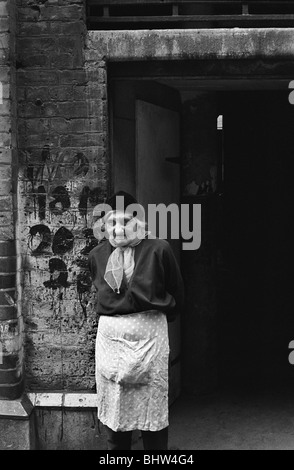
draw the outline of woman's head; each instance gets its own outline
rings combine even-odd
[[[146,234],[145,227],[145,223],[141,221],[136,217],[132,214],[126,211],[111,211],[106,215],[104,220],[104,224],[106,235],[110,242],[112,244],[116,246],[127,246],[140,239],[145,238]]]
[[[135,240],[145,238],[146,234],[144,209],[139,205],[133,196],[123,191],[119,191],[110,197],[105,204],[100,213],[100,217],[95,223],[93,228],[94,236],[100,240],[107,237],[111,243],[120,246],[125,246],[131,243]]]

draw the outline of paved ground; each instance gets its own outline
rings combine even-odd
[[[199,397],[183,395],[172,406],[170,412],[170,432],[169,445],[170,449],[192,450],[294,450],[294,392],[290,390],[266,392],[247,392],[243,391],[229,392],[220,392],[215,394]],[[140,439],[136,446],[137,449],[142,449]]]
[[[234,393],[225,392],[196,398],[192,396],[182,396],[172,407],[170,413],[170,448],[176,448],[186,450],[208,449],[215,450],[233,449],[248,450],[252,449],[261,450],[277,449],[281,450],[294,449],[294,394],[287,390],[268,393],[255,392],[247,393],[238,391]]]

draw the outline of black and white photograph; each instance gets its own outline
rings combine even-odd
[[[199,465],[202,451],[294,450],[294,343],[293,274],[294,44],[294,0],[0,0],[0,450],[93,451],[96,464],[135,467],[141,465]]]

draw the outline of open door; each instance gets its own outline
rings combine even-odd
[[[180,111],[181,101],[179,94],[176,90],[152,81],[136,81],[115,79],[111,82],[110,89],[112,112],[112,151],[113,191],[123,190],[135,194],[139,203],[143,205],[148,216],[147,208],[150,203],[157,204],[162,203],[166,205],[173,203],[180,204],[180,166],[173,160],[179,158]],[[170,349],[170,375],[169,398],[171,404],[180,393],[180,339],[181,331],[179,317],[176,321],[169,324]],[[176,256],[180,265],[180,240],[169,240]]]
[[[137,160],[137,198],[143,206],[148,220],[148,204],[158,204],[162,203],[168,206],[172,203],[180,204],[180,177],[179,166],[171,162],[179,157],[179,113],[141,100],[136,100],[136,138]],[[174,401],[180,392],[180,364],[179,360],[180,350],[180,316],[175,321],[169,324],[170,354],[170,385],[169,390],[170,404]],[[176,257],[180,265],[180,240],[175,239],[170,241]],[[158,231],[155,235],[159,235]]]

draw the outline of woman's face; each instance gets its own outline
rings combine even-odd
[[[134,220],[132,215],[121,211],[116,211],[109,215],[105,223],[105,230],[107,231],[109,239],[115,240],[116,244],[121,245],[127,244],[131,240],[136,236],[136,221]]]

